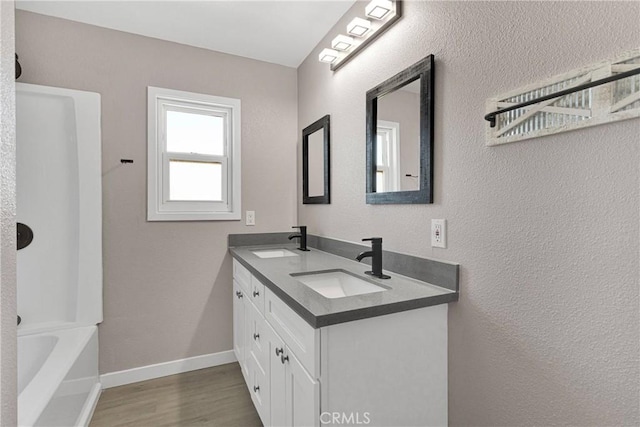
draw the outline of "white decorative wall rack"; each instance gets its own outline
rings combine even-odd
[[[538,83],[528,85],[487,100],[486,106],[487,112],[486,145],[490,146],[499,145],[616,121],[640,117],[640,47],[624,53],[612,60],[602,62],[553,77]]]

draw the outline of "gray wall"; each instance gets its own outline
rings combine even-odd
[[[12,426],[17,424],[17,385],[16,294],[16,269],[15,186],[15,112],[14,1],[0,1],[0,426]]]
[[[404,2],[405,17],[351,62],[334,73],[317,61],[319,50],[328,45],[337,32],[331,32],[298,69],[300,129],[325,114],[332,114],[332,203],[328,205],[299,205],[300,222],[309,226],[309,233],[355,241],[374,235],[383,236],[386,249],[461,263],[461,300],[449,307],[449,412],[451,425],[639,425],[639,206],[640,120],[635,119],[493,148],[484,146],[485,100],[496,94],[598,61],[640,45],[640,3],[577,2]],[[365,91],[431,53],[436,57],[435,118],[435,204],[419,206],[375,206],[365,205]],[[448,249],[430,249],[429,232],[431,218],[448,219]],[[351,17],[347,15],[336,27],[341,31]]]
[[[19,81],[98,92],[102,95],[104,282],[104,321],[100,328],[100,372],[105,373],[193,356],[232,349],[232,297],[231,262],[227,252],[227,233],[285,230],[296,222],[295,166],[296,162],[297,87],[295,69],[25,12],[17,11],[16,42],[24,73]],[[146,222],[146,89],[148,85],[236,98],[242,100],[242,210],[256,210],[256,227],[245,227],[244,221],[174,222]],[[120,158],[134,158],[134,165],[120,166]]]

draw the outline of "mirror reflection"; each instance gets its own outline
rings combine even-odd
[[[419,176],[420,164],[420,78],[394,91],[386,94],[378,98],[377,107],[376,140],[376,192],[414,191],[420,188]]]
[[[303,204],[330,204],[330,116],[326,115],[312,124],[303,129],[302,135],[303,173]]]
[[[321,129],[308,136],[308,196],[313,197],[324,196],[325,191],[324,178],[324,129]]]

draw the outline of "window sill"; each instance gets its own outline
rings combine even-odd
[[[241,221],[241,213],[237,212],[219,212],[219,213],[203,212],[150,212],[147,217],[147,221],[151,222],[160,221]]]

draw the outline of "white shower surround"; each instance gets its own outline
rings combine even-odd
[[[18,314],[23,318],[18,330],[18,424],[22,426],[60,424],[87,425],[101,390],[98,375],[98,338],[96,325],[102,321],[102,218],[101,193],[100,95],[96,93],[18,83],[16,87],[17,124],[17,221],[27,224],[34,230],[34,242],[18,252]]]

